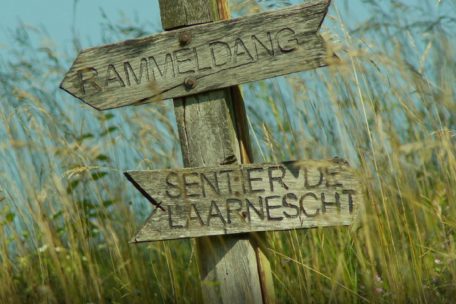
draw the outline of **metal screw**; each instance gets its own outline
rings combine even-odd
[[[195,88],[197,84],[197,80],[195,78],[191,77],[187,77],[184,81],[184,85],[187,90],[190,90]]]
[[[179,33],[179,37],[178,37],[180,45],[183,46],[187,45],[191,43],[192,39],[191,33],[186,31],[184,31]]]

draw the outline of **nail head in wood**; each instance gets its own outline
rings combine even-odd
[[[186,31],[182,32],[180,32],[178,36],[179,42],[181,46],[185,46],[190,44],[192,40],[192,37],[190,32]]]
[[[197,84],[197,80],[195,78],[191,77],[187,77],[184,81],[184,85],[187,90],[191,90],[195,88]]]

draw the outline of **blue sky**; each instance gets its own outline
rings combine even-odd
[[[117,21],[125,17],[132,20],[148,21],[157,32],[161,29],[161,25],[159,15],[158,0],[73,0],[0,0],[0,45],[4,47],[9,42],[8,31],[14,29],[19,22],[36,27],[41,26],[47,30],[51,39],[61,46],[71,41],[72,25],[83,41],[92,41],[97,44],[100,39],[100,24],[102,20],[101,11],[103,10],[110,20]],[[363,0],[336,0],[333,5],[337,5],[344,17],[353,25],[369,17],[364,8],[366,7]],[[431,11],[440,3],[446,0],[402,0],[403,3],[412,3],[424,5]],[[291,0],[290,3],[297,3],[304,2],[304,0]],[[76,14],[72,13],[76,2]],[[383,0],[379,3],[391,2]],[[122,18],[121,11],[124,15]]]
[[[85,42],[90,41],[98,43],[100,39],[100,24],[102,20],[101,11],[104,11],[110,20],[117,21],[124,17],[133,20],[148,21],[157,32],[161,29],[161,25],[159,15],[158,0],[76,0],[76,14],[74,14],[74,9],[75,1],[71,0],[0,0],[0,44],[4,47],[8,45],[9,39],[8,31],[12,30],[21,22],[27,25],[45,28],[49,34],[51,39],[60,47],[70,42],[73,25],[76,31]],[[352,7],[357,7],[358,16],[362,16],[362,0],[350,0]],[[292,3],[305,2],[302,0],[291,0]]]
[[[99,41],[100,37],[100,23],[102,19],[101,13],[102,9],[111,20],[117,20],[121,18],[120,12],[123,11],[126,17],[133,19],[136,15],[141,21],[149,20],[158,31],[161,25],[159,16],[158,1],[150,0],[78,0],[76,7],[76,14],[74,14],[74,6],[75,2],[72,0],[0,0],[0,44],[7,44],[8,40],[8,30],[14,29],[16,25],[22,22],[27,25],[44,27],[48,32],[51,38],[59,45],[65,44],[70,42],[73,24],[76,31],[85,40]]]
[[[71,50],[72,45],[73,29],[80,41],[82,48],[94,47],[102,44],[102,34],[103,12],[111,22],[117,23],[123,20],[130,20],[125,24],[131,24],[136,21],[141,27],[147,22],[147,29],[150,33],[161,31],[161,24],[159,14],[158,0],[22,0],[0,0],[0,55],[8,54],[7,50],[14,47],[14,41],[10,34],[21,22],[28,26],[46,29],[52,44],[46,43],[45,46],[51,46],[60,51],[65,50]],[[418,20],[424,17],[435,17],[449,8],[456,8],[456,2],[452,3],[453,0],[402,0],[398,1],[386,0],[333,0],[332,12],[334,16],[334,8],[338,9],[343,20],[351,27],[371,17],[372,12],[367,11],[367,2],[375,1],[385,7],[390,3],[390,9],[394,9],[393,1],[416,5],[423,11],[411,17]],[[307,0],[256,0],[260,3],[285,2],[296,4]],[[118,41],[112,37],[109,42]],[[31,37],[38,37],[43,38],[43,36],[37,35]],[[327,24],[331,23],[327,20]]]

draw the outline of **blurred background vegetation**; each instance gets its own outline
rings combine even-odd
[[[343,61],[333,67],[250,84],[242,87],[246,102],[251,136],[256,162],[343,157],[358,169],[365,186],[366,204],[360,227],[351,229],[345,227],[268,233],[270,254],[277,295],[280,303],[334,302],[339,303],[452,303],[456,297],[456,67],[456,0],[392,1],[363,1],[363,8],[372,18],[355,26],[345,23],[352,17],[340,11],[350,12],[349,1],[334,2],[323,31]],[[163,102],[99,113],[59,91],[58,84],[80,48],[80,38],[74,35],[72,48],[55,48],[42,30],[22,24],[12,32],[12,45],[0,62],[0,303],[201,303],[197,262],[191,240],[131,245],[127,243],[151,211],[149,204],[122,176],[123,170],[180,167],[182,163],[171,102]],[[116,22],[101,14],[103,41],[108,42],[145,35],[153,31],[146,23],[128,21]],[[290,5],[286,0],[229,0],[233,15],[243,15]],[[439,14],[429,14],[430,7]]]

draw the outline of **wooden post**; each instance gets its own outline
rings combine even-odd
[[[247,162],[251,160],[247,128],[245,121],[245,111],[241,95],[238,87],[228,89],[212,91],[174,100],[174,106],[185,167],[196,167]],[[269,262],[259,246],[252,242],[247,234],[230,236],[198,238],[196,242],[202,286],[202,292],[205,303],[274,303],[274,290]],[[226,0],[159,0],[163,27],[167,30],[209,22],[228,17]]]

